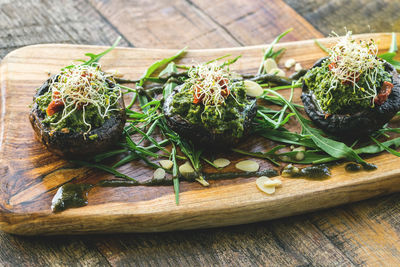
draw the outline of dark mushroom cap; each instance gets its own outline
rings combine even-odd
[[[373,108],[369,108],[353,114],[332,114],[327,117],[324,116],[328,115],[322,111],[315,102],[316,101],[312,91],[311,92],[303,81],[301,100],[302,99],[305,111],[315,125],[323,130],[327,133],[340,137],[347,138],[361,137],[369,134],[379,129],[391,119],[400,109],[400,79],[395,69],[391,64],[384,62],[384,69],[392,75],[392,82],[394,86],[387,100],[381,105],[377,105]],[[312,68],[321,66],[322,62],[329,57],[325,57],[320,59],[314,64]]]
[[[109,149],[117,143],[121,137],[126,120],[125,107],[122,95],[119,101],[120,110],[111,114],[109,118],[105,120],[104,124],[100,127],[96,128],[92,130],[84,136],[84,133],[78,132],[71,132],[67,133],[52,130],[42,122],[45,117],[45,113],[41,111],[37,104],[35,101],[29,116],[30,121],[38,139],[46,146],[48,150],[58,155],[69,158],[74,157],[81,157],[103,152]],[[52,79],[57,77],[51,77],[40,87],[34,97],[34,101],[38,97],[48,92],[50,85]],[[97,135],[97,138],[93,139],[93,140],[88,137],[92,135]],[[110,87],[114,87],[116,85],[109,80]]]
[[[248,134],[251,126],[251,123],[257,112],[256,98],[251,97],[247,97],[250,103],[245,108],[242,113],[245,113],[244,125],[244,132],[242,137],[238,138],[232,135],[225,133],[217,133],[199,124],[193,124],[180,115],[172,113],[172,103],[174,95],[180,91],[184,87],[181,85],[176,87],[173,91],[167,98],[164,103],[163,109],[168,126],[182,137],[185,139],[190,140],[196,145],[213,149],[222,149],[230,147],[236,144],[244,137]]]

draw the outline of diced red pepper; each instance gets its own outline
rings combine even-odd
[[[228,85],[229,81],[227,78],[223,78],[223,79],[218,78],[216,79],[220,79],[218,83],[221,87],[221,95],[226,98],[227,97],[230,95],[230,90],[228,89]],[[200,103],[203,99],[203,95],[198,96],[200,93],[201,89],[197,87],[196,87],[193,94],[194,96],[193,103],[196,104]],[[212,90],[211,92],[213,92]]]
[[[392,83],[385,81],[384,81],[382,86],[378,94],[374,99],[374,103],[378,105],[382,105],[387,99],[391,92],[394,85]]]
[[[63,101],[59,99],[58,99],[51,101],[48,107],[47,106],[46,112],[48,116],[51,116],[60,111],[63,109],[64,105]]]

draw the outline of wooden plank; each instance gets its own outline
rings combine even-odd
[[[352,259],[353,263],[357,265],[374,266],[397,266],[400,261],[399,227],[400,217],[398,212],[400,207],[399,201],[400,195],[396,194],[391,196],[361,202],[346,206],[339,209],[337,208],[317,214],[311,216],[313,222],[331,241],[336,246],[348,257]]]
[[[32,44],[51,43],[75,43],[98,45],[111,45],[116,38],[120,35],[110,24],[101,17],[93,7],[84,0],[70,1],[63,1],[63,4],[56,0],[45,0],[40,2],[33,0],[15,0],[11,1],[0,1],[0,27],[1,31],[0,38],[0,59],[8,53],[16,48]],[[130,42],[124,39],[120,41],[120,46],[131,46]]]
[[[191,48],[204,48],[211,44],[214,47],[228,47],[240,45],[235,38],[213,22],[212,20],[194,8],[187,2],[183,0],[165,1],[150,1],[142,0],[137,2],[113,0],[109,1],[100,1],[90,0],[94,7],[116,27],[127,39],[138,47],[155,48],[180,48],[187,45]]]
[[[227,0],[221,1],[216,1],[211,5],[209,1],[199,0],[194,0],[190,2],[216,21],[216,23],[231,33],[242,45],[256,45],[270,42],[277,36],[288,28],[294,28],[293,32],[284,39],[287,41],[292,41],[319,38],[324,36],[290,7],[281,0],[262,0],[252,1],[250,5],[248,1],[238,0],[231,1]]]
[[[171,48],[178,48],[183,45],[187,45],[191,48],[213,48],[246,45],[262,44],[270,41],[286,29],[294,26],[295,32],[285,40],[300,40],[321,37],[323,36],[288,6],[280,0],[274,0],[267,3],[263,1],[255,1],[250,4],[245,1],[238,0],[232,1],[216,1],[211,4],[207,1],[187,1],[183,0],[165,1],[157,1],[149,5],[141,5],[137,3],[114,0],[108,2],[91,0],[92,4],[126,37],[137,46],[144,47]]]
[[[306,0],[302,1],[292,0],[283,0],[316,28],[326,36],[334,31],[340,34],[344,34],[346,28],[354,33],[365,33],[389,31],[400,32],[400,25],[397,19],[400,9],[400,1],[371,1],[367,0],[355,1],[337,1],[315,0]]]
[[[153,234],[117,235],[117,238],[102,238],[96,239],[95,243],[99,250],[109,261],[114,266],[118,266],[129,265],[130,262],[141,262],[147,265],[166,266],[212,266],[219,263],[231,266],[248,266],[261,265],[276,266],[280,265],[291,266],[303,266],[308,264],[301,255],[295,252],[285,250],[277,240],[268,228],[261,225],[250,225],[247,227],[231,227],[220,229],[197,230],[189,232],[180,232]]]
[[[23,234],[82,233],[92,232],[135,231],[162,231],[176,229],[187,229],[236,224],[280,217],[332,206],[400,190],[397,180],[400,170],[396,169],[399,158],[385,154],[376,157],[372,160],[379,166],[378,171],[347,174],[342,167],[333,168],[333,178],[325,181],[294,180],[282,178],[284,185],[274,196],[266,196],[257,190],[253,179],[238,179],[214,182],[210,188],[201,188],[199,184],[182,183],[181,205],[175,206],[172,187],[96,188],[89,193],[89,206],[56,214],[50,212],[50,200],[57,187],[73,178],[92,183],[111,176],[103,173],[75,167],[47,152],[33,137],[33,133],[27,125],[27,106],[31,100],[31,93],[47,76],[47,71],[55,72],[60,68],[87,51],[98,52],[105,48],[81,46],[55,45],[41,45],[18,50],[6,57],[1,66],[1,79],[2,97],[7,113],[3,113],[1,128],[2,138],[0,152],[0,166],[5,177],[0,184],[1,191],[0,202],[2,212],[0,218],[0,227],[6,231]],[[165,50],[129,49],[118,48],[103,59],[104,68],[117,68],[129,77],[138,78],[146,67],[155,60],[172,54],[176,51]],[[261,54],[261,47],[249,47],[214,50],[191,50],[183,62],[204,61],[228,53],[235,55],[242,54],[243,58],[231,69],[247,73],[256,70]],[[287,58],[295,58],[306,67],[323,55],[319,48],[311,41],[282,44],[276,48],[287,47],[286,51],[282,58],[282,63]],[[153,174],[151,170],[136,164],[123,170],[139,179]],[[383,51],[389,47],[391,34],[378,34],[373,36],[368,35],[363,38],[372,37],[379,40]],[[271,168],[270,162],[260,161],[262,168]],[[237,155],[231,158],[234,163],[244,158]],[[43,167],[44,159],[50,168]],[[19,131],[24,128],[28,131]]]
[[[20,237],[0,232],[0,238],[1,242],[0,251],[0,265],[3,266],[110,266],[109,262],[103,257],[101,253],[91,246],[86,244],[81,238],[73,237],[48,237],[34,238]]]

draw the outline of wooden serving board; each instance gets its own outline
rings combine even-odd
[[[283,186],[273,195],[267,195],[256,189],[255,178],[238,178],[229,180],[211,181],[207,189],[197,183],[181,182],[180,205],[175,205],[173,186],[143,187],[95,187],[88,194],[88,205],[80,208],[72,208],[59,213],[52,213],[50,206],[52,198],[60,186],[68,182],[85,183],[95,183],[100,180],[113,178],[113,176],[97,170],[77,167],[50,153],[36,140],[28,118],[29,108],[34,92],[48,77],[48,73],[56,74],[61,67],[71,64],[71,60],[82,58],[84,53],[104,51],[105,47],[50,44],[25,47],[14,51],[2,60],[0,71],[0,229],[7,232],[24,235],[53,234],[76,234],[122,232],[151,232],[213,227],[253,222],[298,214],[400,191],[400,158],[384,153],[367,160],[378,165],[378,170],[370,172],[347,173],[342,165],[332,168],[332,178],[322,181],[282,178]],[[157,60],[174,54],[176,50],[117,48],[101,60],[104,70],[116,69],[127,78],[137,79],[150,64]],[[190,50],[180,63],[202,62],[227,54],[243,56],[231,69],[244,73],[256,73],[265,46],[202,50]],[[278,44],[276,48],[287,47],[286,51],[280,60],[281,66],[289,58],[294,58],[306,68],[325,54],[310,40]],[[138,161],[121,167],[120,171],[140,180],[152,175],[153,171]],[[381,54],[390,47],[391,33],[359,35],[358,38],[374,38],[379,44]],[[267,140],[250,137],[242,145],[242,149],[267,149],[275,144]],[[223,171],[234,171],[234,164],[246,157],[229,153],[220,154],[233,162]],[[263,169],[273,167],[269,162],[257,159]],[[300,89],[296,89],[296,101],[299,101]],[[323,43],[327,44],[333,40],[321,39]],[[206,167],[206,171],[211,171],[210,167]]]

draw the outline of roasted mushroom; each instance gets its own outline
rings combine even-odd
[[[400,109],[400,81],[397,73],[392,65],[376,57],[376,48],[374,42],[356,42],[348,35],[332,48],[330,56],[317,61],[304,77],[301,98],[303,102],[305,111],[315,125],[330,134],[340,137],[350,139],[367,135],[379,129],[391,119]]]
[[[105,151],[117,143],[121,136],[126,120],[125,107],[120,89],[111,76],[107,75],[99,69],[99,65],[93,66],[80,67],[64,70],[59,74],[48,79],[38,90],[35,96],[29,118],[37,137],[51,152],[64,157],[81,157]]]
[[[189,79],[183,84],[175,88],[173,92],[168,96],[164,103],[163,110],[167,120],[168,126],[184,138],[190,140],[195,144],[202,147],[207,147],[216,149],[229,147],[238,143],[240,139],[247,135],[252,121],[256,114],[256,98],[247,96],[243,81],[231,79],[229,72],[213,64],[195,66],[189,72]]]

